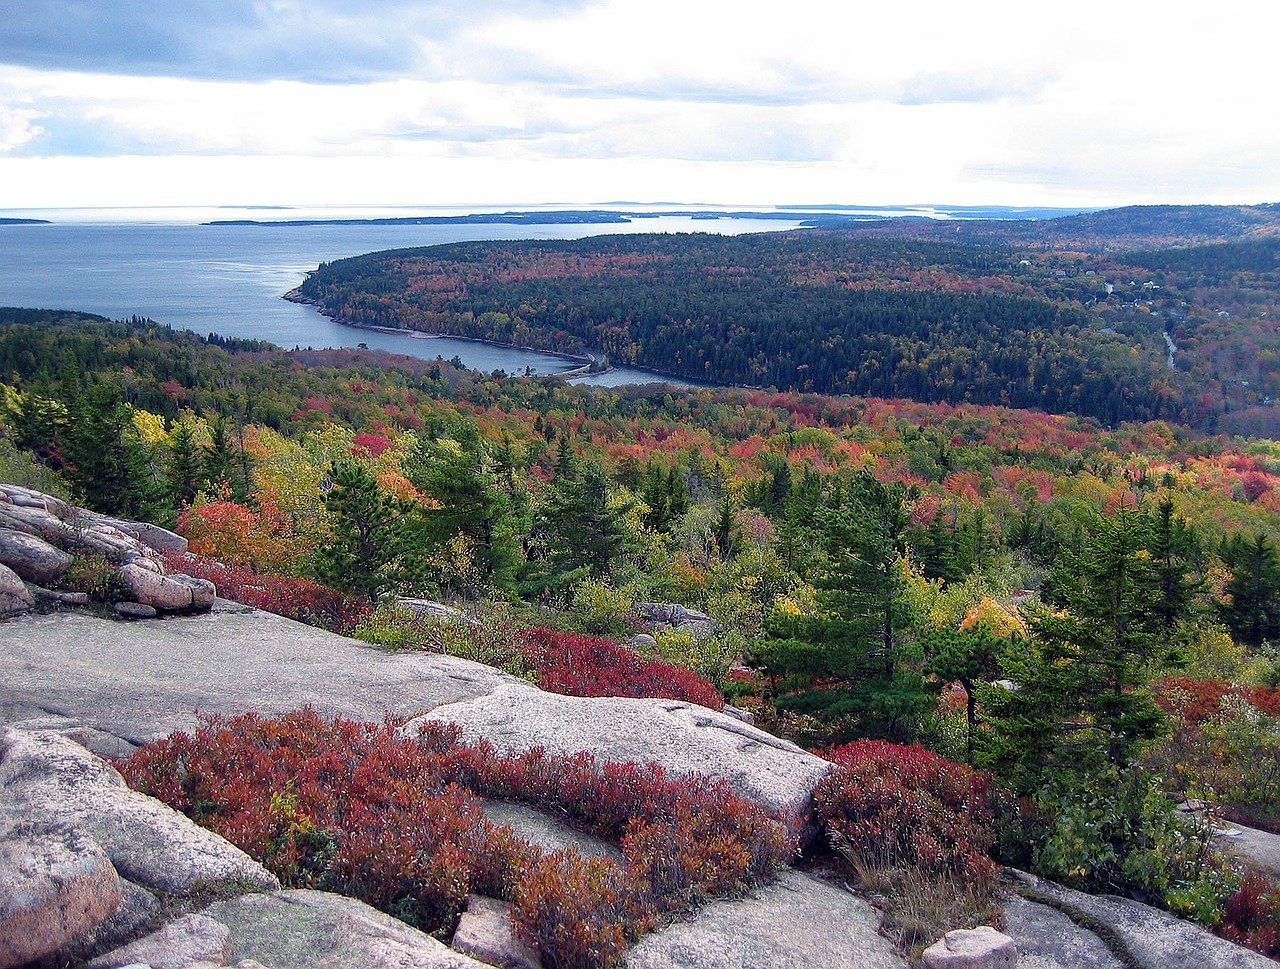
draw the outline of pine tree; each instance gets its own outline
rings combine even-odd
[[[1186,520],[1175,516],[1173,502],[1166,498],[1159,503],[1151,520],[1149,550],[1154,568],[1158,598],[1155,607],[1161,628],[1167,637],[1175,637],[1185,621],[1193,617],[1195,610],[1195,600],[1204,583],[1195,573],[1195,566],[1202,552],[1198,539],[1192,526]]]
[[[156,520],[164,517],[159,486],[151,469],[149,452],[133,424],[130,408],[124,403],[121,387],[110,381],[98,381],[82,389],[68,404],[68,422],[62,437],[66,476],[79,497],[92,509],[126,518]]]
[[[734,505],[731,497],[726,491],[721,497],[719,504],[714,536],[721,560],[726,561],[736,553],[740,538],[740,532],[734,512]]]
[[[967,630],[939,630],[930,634],[925,645],[926,652],[930,657],[927,669],[944,683],[959,682],[966,693],[966,713],[967,731],[966,738],[967,762],[972,765],[975,758],[978,688],[999,676],[999,659],[1003,645],[988,629],[979,625]]]
[[[210,441],[203,451],[202,460],[202,476],[204,481],[217,488],[231,488],[235,465],[235,460],[230,441],[226,418],[222,415],[217,415],[210,425]]]
[[[167,495],[173,507],[178,508],[191,504],[204,484],[201,461],[197,450],[193,428],[185,421],[180,421],[174,429],[170,442],[170,452],[166,467]]]

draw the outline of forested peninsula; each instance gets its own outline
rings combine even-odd
[[[715,383],[953,403],[971,402],[1086,414],[1110,424],[1137,419],[1167,419],[1207,428],[1263,422],[1280,391],[1280,372],[1268,363],[1280,349],[1275,326],[1280,276],[1280,213],[1272,207],[1153,207],[1079,215],[1037,222],[893,220],[832,229],[736,236],[643,234],[577,240],[467,243],[382,252],[323,264],[293,294],[340,321],[460,335],[557,351],[601,350],[612,360]],[[1167,339],[1179,348],[1171,368]]]

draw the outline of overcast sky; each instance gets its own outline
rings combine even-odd
[[[1280,76],[1274,65],[1280,6],[1271,0],[1018,2],[906,0],[449,0],[0,0],[0,207],[115,205],[598,203],[619,200],[755,205],[787,203],[1113,204],[1166,201],[1280,201]]]

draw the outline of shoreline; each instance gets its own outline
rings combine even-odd
[[[538,376],[573,379],[577,377],[607,374],[615,370],[611,364],[600,370],[589,369],[601,359],[588,350],[580,354],[565,352],[450,333],[430,333],[426,331],[351,322],[333,314],[319,304],[305,297],[296,288],[284,294],[282,298],[293,303],[309,306],[327,319],[339,325],[356,329],[402,336],[409,339],[456,339],[495,347],[540,353],[558,357],[572,364],[568,369]]]
[[[280,297],[294,303],[311,307],[322,316],[339,325],[356,329],[402,336],[409,339],[432,339],[437,338],[456,339],[499,348],[535,352],[559,357],[577,365],[562,371],[534,376],[569,380],[607,375],[619,369],[610,363],[600,370],[590,369],[601,359],[594,351],[586,350],[581,353],[565,352],[450,333],[429,333],[425,331],[350,322],[329,312],[326,308],[303,296],[297,287]],[[722,388],[737,389],[761,389],[748,385],[718,384],[653,368],[630,364],[626,368],[689,385],[686,389]],[[616,386],[644,386],[644,384],[620,384]],[[661,385],[665,380],[653,381]]]

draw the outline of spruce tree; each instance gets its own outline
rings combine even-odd
[[[1176,658],[1176,650],[1163,631],[1158,610],[1158,577],[1149,553],[1149,523],[1146,517],[1127,510],[1096,521],[1079,548],[1068,551],[1054,583],[1063,609],[1042,609],[1029,617],[1030,639],[1005,654],[1003,673],[1017,684],[1016,690],[991,689],[985,698],[990,730],[979,761],[995,770],[1022,793],[1033,793],[1054,775],[1072,785],[1132,766],[1144,745],[1164,733],[1165,720],[1150,691],[1151,680],[1165,672]]]
[[[171,505],[176,509],[191,504],[204,484],[202,465],[195,441],[194,431],[186,421],[180,421],[173,431],[170,442],[170,452],[166,468],[167,492]]]
[[[317,551],[317,578],[335,588],[368,598],[375,604],[381,593],[399,585],[419,586],[426,578],[423,568],[425,554],[428,550],[418,506],[382,493],[372,474],[353,460],[334,463],[330,470],[331,486],[324,502],[330,517],[330,539]]]
[[[1256,649],[1265,641],[1280,636],[1280,563],[1274,545],[1260,532],[1250,541],[1238,533],[1224,544],[1220,556],[1233,575],[1224,588],[1227,598],[1219,607],[1221,618],[1238,642]]]
[[[832,488],[828,505],[816,513],[820,563],[812,581],[816,591],[818,614],[798,616],[775,612],[766,623],[766,637],[753,652],[753,660],[761,666],[779,690],[778,706],[815,717],[833,739],[872,734],[903,740],[911,735],[930,698],[919,671],[900,666],[903,636],[911,618],[906,598],[903,565],[910,508],[918,492],[896,483],[884,484],[865,471],[857,473],[847,490]]]

